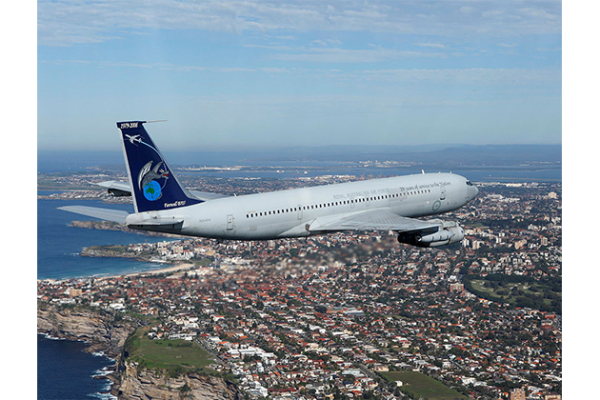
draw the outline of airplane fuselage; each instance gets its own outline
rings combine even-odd
[[[382,209],[403,217],[418,217],[439,214],[458,209],[463,206],[476,196],[477,190],[467,179],[459,175],[448,173],[429,173],[328,185],[222,198],[188,206],[174,203],[172,211],[166,203],[163,210],[131,214],[127,219],[127,225],[140,229],[152,230],[219,239],[256,240],[310,236],[325,233],[318,228],[331,220],[373,210]],[[160,221],[155,227],[148,223],[153,220]],[[174,221],[171,229],[164,221]]]
[[[145,121],[116,122],[122,134],[122,144],[130,182],[100,182],[100,186],[108,188],[110,193],[120,196],[133,195],[135,213],[85,206],[64,206],[63,210],[124,224],[130,228],[218,239],[251,240],[303,237],[342,231],[395,231],[399,243],[422,247],[435,247],[458,243],[464,239],[464,231],[457,222],[434,219],[424,221],[413,218],[444,213],[462,207],[477,195],[478,189],[464,177],[449,173],[420,174],[312,187],[230,197],[214,193],[187,190],[182,186],[143,126]]]

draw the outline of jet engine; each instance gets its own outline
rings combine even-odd
[[[419,247],[434,247],[446,245],[459,242],[464,238],[464,230],[454,221],[449,221],[433,220],[440,225],[439,226],[430,230],[415,232],[403,232],[398,235],[397,242],[413,245]]]

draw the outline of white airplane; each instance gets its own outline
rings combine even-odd
[[[420,220],[412,218],[444,213],[463,207],[478,194],[478,190],[467,178],[451,173],[420,174],[238,196],[226,196],[212,193],[189,191],[181,185],[143,126],[146,121],[117,122],[120,132],[130,183],[113,181],[99,183],[115,195],[132,195],[135,212],[131,214],[124,211],[82,206],[67,206],[60,209],[106,220],[126,224],[129,228],[219,239],[256,240],[303,237],[341,231],[396,231],[399,242],[422,247],[439,246],[460,242],[464,237],[463,229],[455,222],[446,222],[438,219]]]

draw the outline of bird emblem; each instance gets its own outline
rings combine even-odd
[[[169,178],[169,174],[168,170],[161,168],[165,162],[161,161],[152,168],[153,161],[149,161],[140,171],[138,178],[138,186],[140,190],[148,200],[154,201],[158,199],[162,196],[162,190],[166,184],[166,180]],[[160,179],[165,179],[165,182],[162,186],[157,182]]]

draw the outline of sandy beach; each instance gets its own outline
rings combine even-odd
[[[194,267],[194,263],[181,263],[183,264],[178,264],[156,270],[153,270],[133,273],[125,275],[126,277],[130,277],[146,275],[154,275],[159,274],[176,272],[182,270],[186,270]]]

